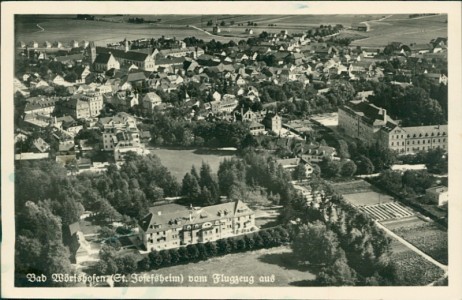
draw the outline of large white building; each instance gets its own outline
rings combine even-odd
[[[139,230],[140,238],[148,251],[157,250],[157,251],[185,246],[191,244],[204,243],[238,235],[249,233],[259,229],[255,226],[255,214],[246,204],[241,201],[237,201],[199,208],[189,208],[175,204],[171,204],[152,207],[149,212],[139,223]]]
[[[406,127],[401,127],[397,122],[387,115],[387,111],[365,101],[357,103],[350,103],[338,108],[338,128],[347,135],[364,141],[369,144],[377,142],[388,149],[396,151],[401,154],[409,154],[432,149],[441,148],[447,151],[448,139],[448,129],[447,125],[437,125]]]

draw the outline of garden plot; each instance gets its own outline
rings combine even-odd
[[[405,223],[400,226],[392,226],[395,224],[390,224],[391,230],[395,233],[400,236],[419,249],[432,257],[439,262],[444,264],[448,264],[448,237],[447,232],[440,226],[434,222],[427,222],[420,220],[410,223]],[[387,227],[390,225],[383,224]]]
[[[379,204],[368,206],[364,206],[360,207],[360,210],[366,213],[373,219],[379,221],[404,218],[413,216],[414,214],[412,210],[398,203],[394,202],[388,202],[390,203]]]

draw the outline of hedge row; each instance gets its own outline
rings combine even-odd
[[[288,231],[281,226],[266,229],[253,233],[219,240],[211,242],[194,244],[174,249],[163,250],[159,251],[153,250],[148,255],[138,262],[138,271],[148,271],[174,265],[205,260],[209,258],[223,255],[279,246],[287,243],[291,240]]]

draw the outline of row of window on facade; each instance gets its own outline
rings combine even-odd
[[[427,137],[430,135],[427,133],[426,132],[423,136],[421,132],[417,137],[417,134],[413,134],[413,136],[411,137],[408,133],[407,138],[415,138],[423,137]],[[391,139],[403,139],[404,137],[404,135],[391,135]],[[435,135],[438,136],[446,136],[446,132],[442,132],[442,133],[439,132]],[[435,136],[434,132],[432,132],[430,136]]]
[[[420,139],[419,141],[418,139],[416,144],[414,140],[412,142],[413,145],[418,144],[420,144]],[[426,141],[424,140],[422,140],[422,144],[425,144]],[[428,142],[429,145],[431,143],[431,139],[429,139]],[[407,141],[407,145],[410,145],[410,141]],[[391,146],[394,146],[394,142],[391,142]],[[442,142],[441,141],[441,139],[438,139],[438,143]],[[434,138],[433,143],[436,143],[436,139],[435,140]],[[395,142],[397,143],[395,144],[399,146],[399,142]],[[443,142],[447,141],[445,140],[447,139],[442,139]],[[402,145],[404,145],[404,142],[402,142]]]

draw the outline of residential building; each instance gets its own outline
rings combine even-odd
[[[125,154],[129,152],[135,152],[139,154],[143,154],[143,151],[140,139],[140,133],[137,127],[135,118],[126,113],[118,113],[116,116],[101,118],[98,123],[102,129],[103,141],[103,151],[112,151],[114,154],[115,161],[123,160]]]
[[[435,203],[439,206],[442,206],[448,203],[448,197],[449,199],[448,191],[448,187],[444,186],[435,186],[437,187],[433,187],[426,189],[426,195]]]
[[[283,168],[292,172],[296,169],[299,164],[303,164],[303,165],[305,169],[305,175],[308,176],[314,171],[313,166],[307,162],[300,158],[297,157],[295,158],[278,159],[276,162],[283,167]]]
[[[90,117],[94,117],[98,116],[103,108],[103,97],[101,93],[95,92],[91,92],[82,95],[81,99],[88,102],[89,110]]]
[[[201,208],[197,207],[190,207],[189,209],[181,205],[173,204],[151,207],[149,212],[139,223],[139,228],[140,238],[148,251],[170,249],[193,244],[204,243],[230,237],[257,231],[259,229],[255,225],[255,213],[243,202],[239,200],[238,201],[225,203]]]
[[[162,103],[162,101],[161,97],[154,92],[148,92],[143,98],[142,104],[145,111],[151,113],[153,112],[154,108]]]
[[[71,96],[68,101],[67,101],[63,104],[63,108],[67,114],[72,116],[75,119],[86,119],[91,117],[90,110],[90,104],[89,102],[82,99],[83,95],[77,94],[72,96]]]
[[[340,158],[336,157],[337,153],[335,149],[335,148],[329,146],[317,145],[309,145],[305,151],[300,157],[305,163],[317,163],[321,162],[325,159],[332,160],[337,160]]]
[[[57,98],[49,98],[41,96],[37,97],[32,97],[27,99],[27,102],[25,106],[24,111],[25,114],[36,115],[40,114],[41,115],[49,116],[54,112],[57,100]]]
[[[249,129],[251,134],[255,136],[258,135],[263,134],[267,131],[265,131],[265,127],[263,124],[253,121],[249,124]]]

